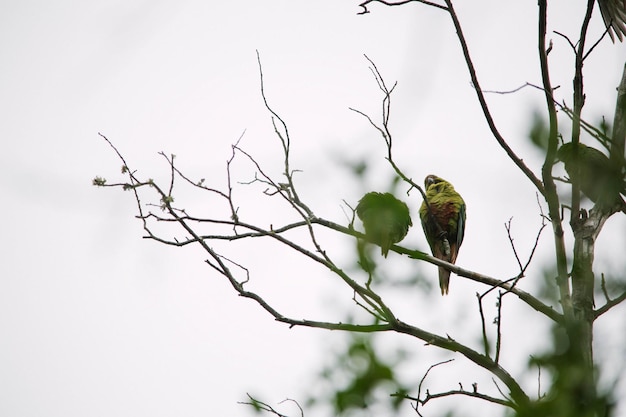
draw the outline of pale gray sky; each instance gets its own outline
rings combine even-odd
[[[395,8],[372,5],[370,15],[357,16],[359,1],[242,0],[238,1],[169,1],[19,1],[0,4],[0,136],[5,146],[0,156],[3,232],[0,303],[0,413],[4,416],[248,416],[252,411],[238,404],[248,391],[273,404],[285,398],[303,399],[327,349],[343,340],[342,334],[279,325],[251,301],[238,298],[225,281],[202,262],[207,257],[197,248],[174,249],[144,239],[131,194],[90,185],[96,174],[113,181],[121,179],[119,160],[97,133],[108,136],[143,178],[167,179],[168,170],[158,151],[176,154],[180,169],[221,189],[231,144],[246,130],[241,144],[272,172],[280,173],[280,148],[260,97],[256,49],[261,53],[268,100],[289,126],[292,137],[292,167],[304,171],[296,177],[302,195],[318,215],[346,225],[341,200],[355,203],[365,190],[339,166],[339,156],[352,160],[367,157],[372,161],[371,189],[384,189],[391,177],[382,140],[364,119],[347,109],[354,106],[378,119],[381,97],[362,54],[372,58],[389,84],[397,81],[391,118],[398,164],[418,182],[430,172],[451,180],[468,204],[468,224],[458,264],[503,279],[514,275],[517,267],[502,224],[512,217],[515,241],[523,257],[528,255],[540,222],[534,190],[492,139],[481,113],[450,20],[444,12],[418,4]],[[458,10],[484,90],[510,90],[527,82],[540,83],[536,54],[536,2],[481,1],[459,2]],[[287,314],[314,319],[343,320],[346,312],[358,313],[349,293],[332,276],[274,243],[222,247],[253,270],[254,286]],[[481,287],[453,276],[448,298],[420,288],[387,294],[402,319],[477,346],[478,314],[474,295]],[[540,91],[525,89],[515,94],[487,96],[500,130],[527,164],[538,173],[541,155],[527,145],[526,134],[533,108],[544,103]],[[588,61],[586,118],[594,122],[611,111],[626,52],[624,45],[604,42]],[[506,317],[516,324],[506,332],[504,364],[516,374],[525,371],[528,351],[539,342],[545,319],[510,299]],[[623,249],[626,244],[626,220],[615,215],[598,243],[598,263],[614,273],[624,270]],[[281,211],[255,187],[237,186],[242,215],[268,226]],[[573,54],[564,39],[553,35],[553,85],[561,85],[559,98],[570,104]],[[471,370],[460,357],[454,367],[433,378],[433,387],[444,390],[479,380],[486,391],[497,394],[489,376]],[[563,0],[551,4],[550,28],[575,38],[583,6]],[[613,333],[624,333],[624,320],[599,320],[597,357],[620,358],[626,352]],[[403,342],[418,358],[405,376],[414,381],[437,359],[455,357],[414,341]],[[547,229],[523,289],[536,289],[553,244]],[[341,260],[351,253],[352,243],[328,235],[323,243]],[[453,402],[476,410],[475,416],[500,415],[499,410],[469,398]],[[405,245],[427,250],[420,226],[410,230]],[[203,195],[180,195],[177,204],[203,207]],[[251,180],[254,171],[241,160],[235,178],[240,181]],[[594,40],[603,31],[598,13],[591,28]],[[419,271],[436,280],[436,267],[420,264]],[[414,192],[409,202],[415,221],[419,199]],[[534,375],[527,376],[525,385],[533,392]],[[415,266],[399,260],[403,274]],[[382,339],[391,349],[400,338]],[[448,409],[443,403],[432,405],[431,411]],[[401,415],[415,415],[407,403]],[[387,262],[398,262],[399,256],[391,253]]]

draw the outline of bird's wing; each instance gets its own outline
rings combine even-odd
[[[458,246],[460,246],[463,240],[464,236],[465,225],[466,219],[466,206],[463,202],[460,207],[459,212],[457,223],[457,234],[456,239]]]
[[[618,37],[620,43],[626,35],[626,2],[623,0],[598,0],[598,5],[605,25],[612,40],[615,41],[614,36]]]

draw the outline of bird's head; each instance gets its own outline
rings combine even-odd
[[[431,174],[426,177],[424,181],[424,185],[426,190],[428,190],[431,186],[435,186],[439,184],[444,184],[448,182],[437,176]]]
[[[564,144],[557,150],[555,163],[560,162],[566,162],[572,159],[573,152],[574,148],[573,143],[569,142]]]

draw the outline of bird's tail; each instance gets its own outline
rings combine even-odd
[[[446,295],[448,294],[450,275],[450,271],[442,267],[438,267],[439,277],[439,282],[442,295]]]

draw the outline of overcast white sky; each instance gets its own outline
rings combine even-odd
[[[35,1],[3,2],[0,6],[0,130],[4,151],[0,153],[3,236],[0,278],[0,410],[2,416],[247,416],[252,412],[238,403],[248,391],[273,404],[285,398],[304,399],[327,350],[342,343],[342,334],[287,327],[277,323],[250,301],[238,298],[224,280],[202,262],[207,257],[197,248],[176,249],[145,240],[131,194],[90,185],[96,175],[120,181],[120,162],[97,133],[108,136],[143,178],[166,179],[168,171],[158,151],[176,154],[179,168],[222,189],[230,146],[245,132],[241,145],[271,172],[280,173],[280,148],[260,96],[256,49],[262,58],[268,100],[291,128],[293,168],[304,171],[296,177],[302,196],[318,215],[346,225],[342,199],[354,204],[366,190],[385,190],[392,175],[383,158],[383,142],[365,120],[347,109],[353,106],[379,118],[380,96],[363,54],[373,59],[389,84],[398,80],[391,118],[398,164],[418,181],[431,172],[452,181],[468,204],[468,225],[458,264],[502,279],[515,275],[516,266],[503,225],[512,216],[515,241],[522,256],[528,255],[540,222],[534,190],[495,143],[480,112],[450,19],[444,12],[418,4],[395,8],[372,6],[370,15],[358,16],[358,0],[289,0],[184,1]],[[482,1],[460,2],[457,7],[484,90],[510,90],[526,82],[540,83],[534,42],[536,2]],[[260,241],[223,249],[253,270],[254,286],[287,314],[314,319],[343,320],[347,312],[358,314],[350,293],[328,274],[278,246]],[[420,287],[388,295],[404,320],[477,346],[478,316],[474,294],[480,287],[454,276],[448,298]],[[626,52],[624,45],[604,42],[587,62],[587,118],[594,122],[611,113]],[[536,173],[541,156],[527,145],[526,134],[532,110],[544,102],[539,91],[526,89],[512,95],[489,95],[489,102],[501,132]],[[506,334],[505,347],[520,346],[502,360],[516,374],[525,371],[528,347],[543,343],[534,331],[546,328],[541,316],[511,300],[506,314],[514,324]],[[615,215],[598,243],[597,260],[605,272],[623,274],[626,221]],[[237,186],[241,214],[268,226],[280,212],[258,187]],[[598,357],[623,358],[624,320],[600,319],[595,348]],[[570,104],[572,52],[563,38],[553,35],[553,85],[560,85],[560,98]],[[575,38],[582,15],[581,1],[552,1],[550,28]],[[413,382],[438,358],[455,357],[414,342],[407,345],[418,358],[406,376]],[[546,229],[536,262],[522,286],[531,290],[538,288],[553,243]],[[488,376],[460,373],[461,366],[440,378],[439,390],[483,379],[485,391],[497,394]],[[341,160],[357,161],[364,158],[373,163],[366,188],[341,169]],[[328,238],[324,243],[346,263],[353,247],[349,240]],[[412,229],[404,244],[424,251],[427,247],[419,226]],[[499,410],[465,398],[479,416],[500,415]],[[254,171],[241,160],[235,180],[251,180]],[[177,199],[179,205],[208,206],[200,195]],[[418,271],[436,281],[436,268],[422,264]],[[593,39],[603,31],[598,13],[592,26]],[[409,201],[416,225],[418,197],[414,192]],[[383,343],[391,350],[400,339],[388,337]],[[401,415],[414,415],[407,403]],[[400,256],[391,253],[387,262],[397,262]],[[444,403],[429,410],[447,410]],[[623,317],[623,307],[613,317]]]

